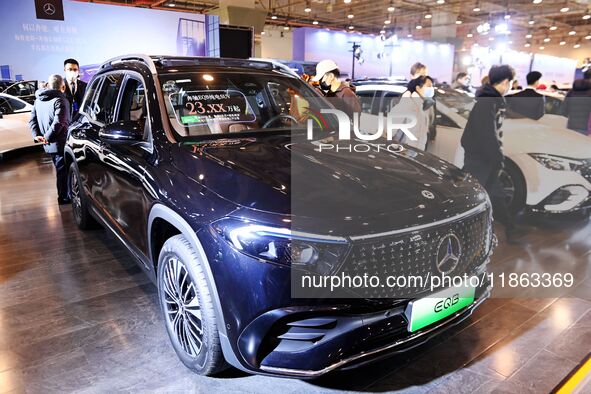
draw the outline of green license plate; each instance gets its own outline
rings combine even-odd
[[[468,306],[474,302],[475,288],[471,287],[451,287],[433,294],[428,297],[412,301],[407,307],[405,314],[409,322],[407,331],[414,332],[430,325],[443,319]]]

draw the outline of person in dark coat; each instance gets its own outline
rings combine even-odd
[[[66,88],[65,87],[64,79],[59,75],[51,75],[48,80],[47,87],[36,92],[36,97],[30,119],[29,125],[34,141],[38,143],[42,143],[46,153],[50,155],[56,170],[57,180],[58,203],[62,205],[70,202],[67,180],[67,170],[64,157],[64,150],[69,122],[70,117],[69,104],[64,94]]]
[[[515,226],[513,215],[509,211],[505,201],[505,193],[499,179],[500,173],[504,166],[504,156],[502,148],[502,134],[501,129],[506,109],[506,102],[504,97],[511,88],[515,73],[512,67],[504,65],[490,67],[489,75],[489,83],[482,86],[476,93],[476,102],[470,114],[461,139],[461,144],[465,151],[464,162],[464,170],[473,175],[485,188],[491,199],[494,217],[505,226],[507,238],[511,241],[523,232]]]
[[[79,79],[79,65],[77,60],[69,58],[64,61],[64,66],[66,89],[65,94],[70,106],[70,111],[72,119],[78,112],[82,104],[87,84]]]
[[[563,107],[563,112],[568,118],[567,127],[572,130],[576,131],[583,134],[587,134],[587,126],[589,118],[591,114],[591,68],[584,72],[584,79],[579,79],[574,81],[572,89],[567,94],[564,100]]]
[[[533,71],[528,73],[526,77],[528,86],[524,90],[507,97],[507,101],[510,109],[530,119],[537,120],[544,116],[545,112],[545,97],[536,91],[536,90],[540,82],[542,75],[539,71]]]

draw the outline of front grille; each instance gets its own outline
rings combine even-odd
[[[430,284],[427,278],[434,276],[441,276],[442,272],[437,266],[438,260],[442,262],[440,248],[446,248],[449,234],[454,234],[461,245],[461,252],[456,267],[451,269],[454,264],[441,267],[447,276],[461,276],[465,273],[472,273],[476,267],[482,264],[487,255],[491,237],[490,218],[489,210],[484,210],[468,216],[449,222],[415,231],[356,241],[352,246],[351,252],[343,265],[342,269],[347,275],[354,276],[374,275],[381,278],[380,284],[385,284],[386,277],[391,276],[408,278],[417,276],[425,279],[423,285],[399,287],[367,287],[355,290],[359,295],[368,298],[414,298],[430,290]]]

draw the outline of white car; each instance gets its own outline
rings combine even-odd
[[[19,98],[6,94],[0,92],[0,156],[9,151],[35,145],[28,124],[33,106]]]
[[[505,168],[501,179],[506,192],[509,206],[512,211],[516,212],[526,208],[536,211],[558,213],[574,211],[589,207],[591,203],[591,138],[570,130],[566,129],[566,118],[556,114],[547,114],[538,121],[523,118],[506,118],[503,127],[503,147],[506,157]],[[464,153],[460,140],[475,100],[463,93],[450,89],[436,88],[436,139],[429,142],[427,151],[462,168]],[[360,123],[369,130],[377,130],[377,116],[379,112],[387,112],[406,89],[404,86],[393,84],[365,84],[355,87],[362,103],[362,117]]]

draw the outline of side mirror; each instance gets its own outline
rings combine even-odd
[[[99,131],[99,137],[104,140],[111,142],[142,142],[144,133],[143,130],[143,125],[137,121],[121,121],[115,123],[109,124]]]

